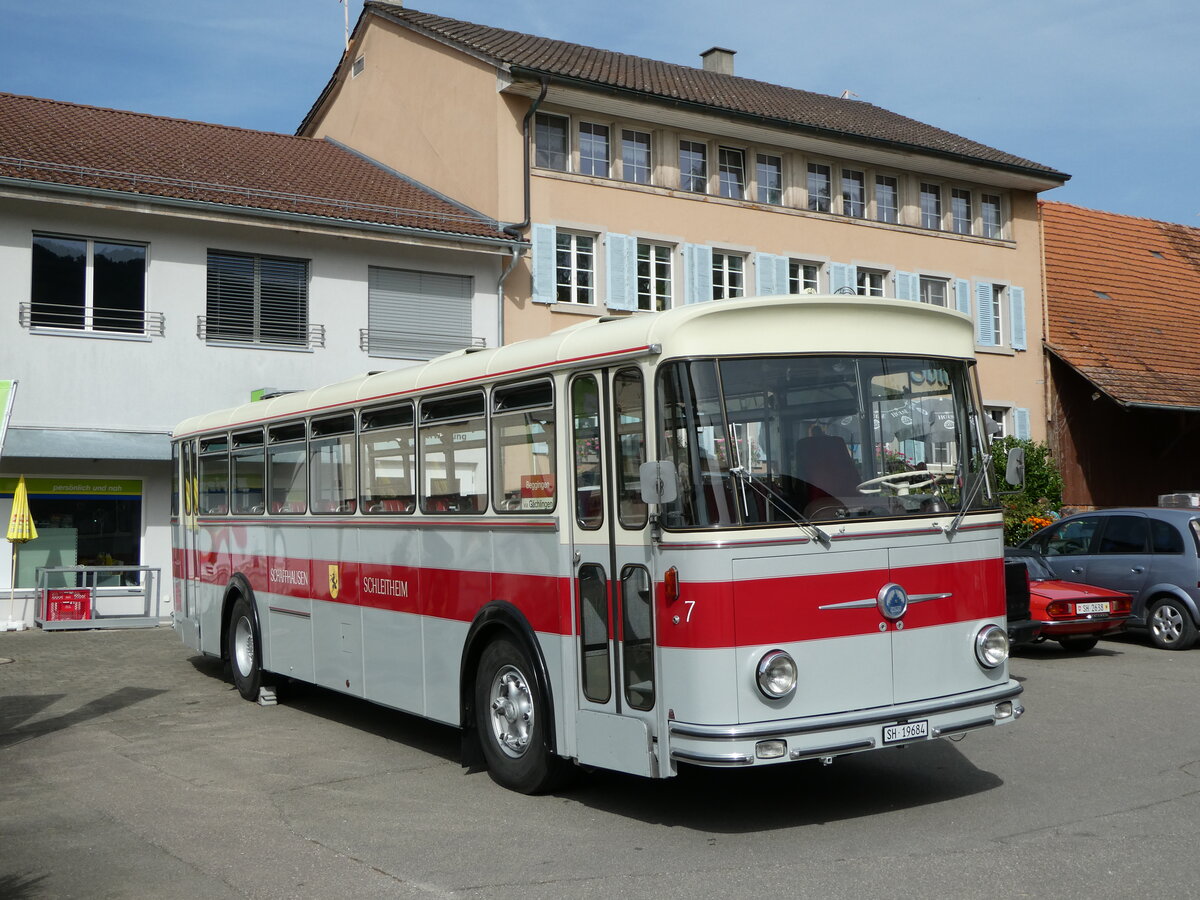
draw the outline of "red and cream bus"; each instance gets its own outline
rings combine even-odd
[[[833,757],[1003,725],[1021,716],[1020,686],[1008,677],[1001,519],[975,379],[971,322],[958,313],[907,301],[805,296],[713,302],[647,315],[596,318],[540,339],[472,351],[189,419],[176,429],[175,626],[187,647],[228,660],[241,695],[255,700],[272,678],[297,679],[462,728],[467,761],[483,760],[498,783],[527,792],[547,789],[572,762],[653,777],[673,776],[679,765],[750,766]]]

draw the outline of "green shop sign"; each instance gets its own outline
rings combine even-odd
[[[25,481],[29,495],[73,495],[127,497],[142,496],[142,481],[138,479],[107,479],[27,477]],[[12,495],[15,491],[19,478],[4,476],[0,478],[0,495]]]

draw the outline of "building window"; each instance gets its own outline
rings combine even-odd
[[[744,296],[744,277],[745,259],[741,256],[727,253],[713,252],[712,256],[713,288],[712,295],[714,300],[735,298]]]
[[[788,289],[790,294],[811,293],[819,293],[819,279],[820,267],[816,264],[793,260],[789,260],[789,282]]]
[[[561,171],[567,171],[568,151],[568,119],[561,116],[543,113],[538,113],[535,120],[535,166]]]
[[[758,202],[775,205],[782,205],[782,162],[781,157],[758,153],[756,166],[757,196]]]
[[[652,172],[651,149],[651,137],[649,133],[631,130],[622,130],[622,176],[624,181],[640,184],[650,184]]]
[[[680,189],[684,190],[702,193],[707,192],[707,146],[703,143],[686,140],[680,140],[679,148]]]
[[[831,209],[831,171],[829,166],[811,163],[807,166],[807,174],[808,210],[828,213]]]
[[[992,339],[991,344],[997,346],[1003,344],[1002,319],[1002,308],[1006,287],[1001,284],[990,284],[990,302],[985,302],[984,308],[980,312],[981,317],[985,322],[990,324]]]
[[[594,283],[595,261],[594,237],[566,232],[559,230],[556,235],[556,298],[558,302],[585,304],[594,304]]]
[[[844,215],[854,217],[863,217],[865,213],[865,178],[863,172],[845,169],[842,172],[842,211]]]
[[[953,229],[955,233],[964,234],[971,234],[973,230],[973,216],[971,192],[963,189],[952,189],[952,203],[951,212]]]
[[[892,176],[881,176],[876,177],[875,195],[876,211],[876,219],[881,222],[892,223],[898,223],[899,202],[898,179]]]
[[[745,159],[743,151],[729,148],[721,147],[719,151],[719,186],[720,196],[740,200],[745,199]]]
[[[672,272],[673,250],[671,246],[639,241],[637,245],[637,298],[638,310],[659,311],[670,308],[672,296]]]
[[[857,271],[857,294],[863,296],[884,297],[885,272],[860,268]]]
[[[985,407],[985,412],[992,424],[988,428],[989,434],[993,439],[1007,436],[1009,432],[1008,425],[1008,408],[996,407]]]
[[[608,177],[610,163],[609,130],[607,126],[590,123],[580,123],[579,128],[580,174],[602,177]]]
[[[947,307],[948,289],[948,282],[944,279],[932,278],[921,276],[920,281],[920,302],[942,307]]]
[[[206,316],[204,334],[207,340],[298,346],[308,346],[310,342],[308,315],[308,260],[280,258],[210,250],[208,254]]]
[[[369,266],[368,271],[367,327],[360,335],[360,346],[369,356],[409,359],[426,359],[469,346],[482,346],[482,339],[472,335],[474,286],[472,277],[453,274]]]
[[[981,199],[982,228],[984,237],[998,239],[1003,237],[1003,226],[1001,214],[1001,201],[1000,196],[984,194]]]
[[[33,327],[58,328],[92,331],[142,334],[146,332],[145,290],[146,246],[91,239],[34,234],[32,246],[31,299],[27,324]]]
[[[941,191],[940,186],[927,183],[921,183],[920,188],[919,202],[922,227],[932,229],[941,229],[942,208]]]

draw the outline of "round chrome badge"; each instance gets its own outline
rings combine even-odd
[[[903,587],[894,583],[888,583],[881,588],[877,596],[877,606],[881,614],[889,620],[897,620],[906,612],[909,602],[908,594]]]

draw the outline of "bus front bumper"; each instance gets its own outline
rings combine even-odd
[[[1021,685],[1011,680],[1005,684],[972,693],[845,713],[742,725],[700,725],[674,721],[669,724],[671,761],[712,767],[745,766],[814,759],[827,760],[837,756],[955,736],[1016,721],[1025,711],[1017,698],[1023,691]]]

